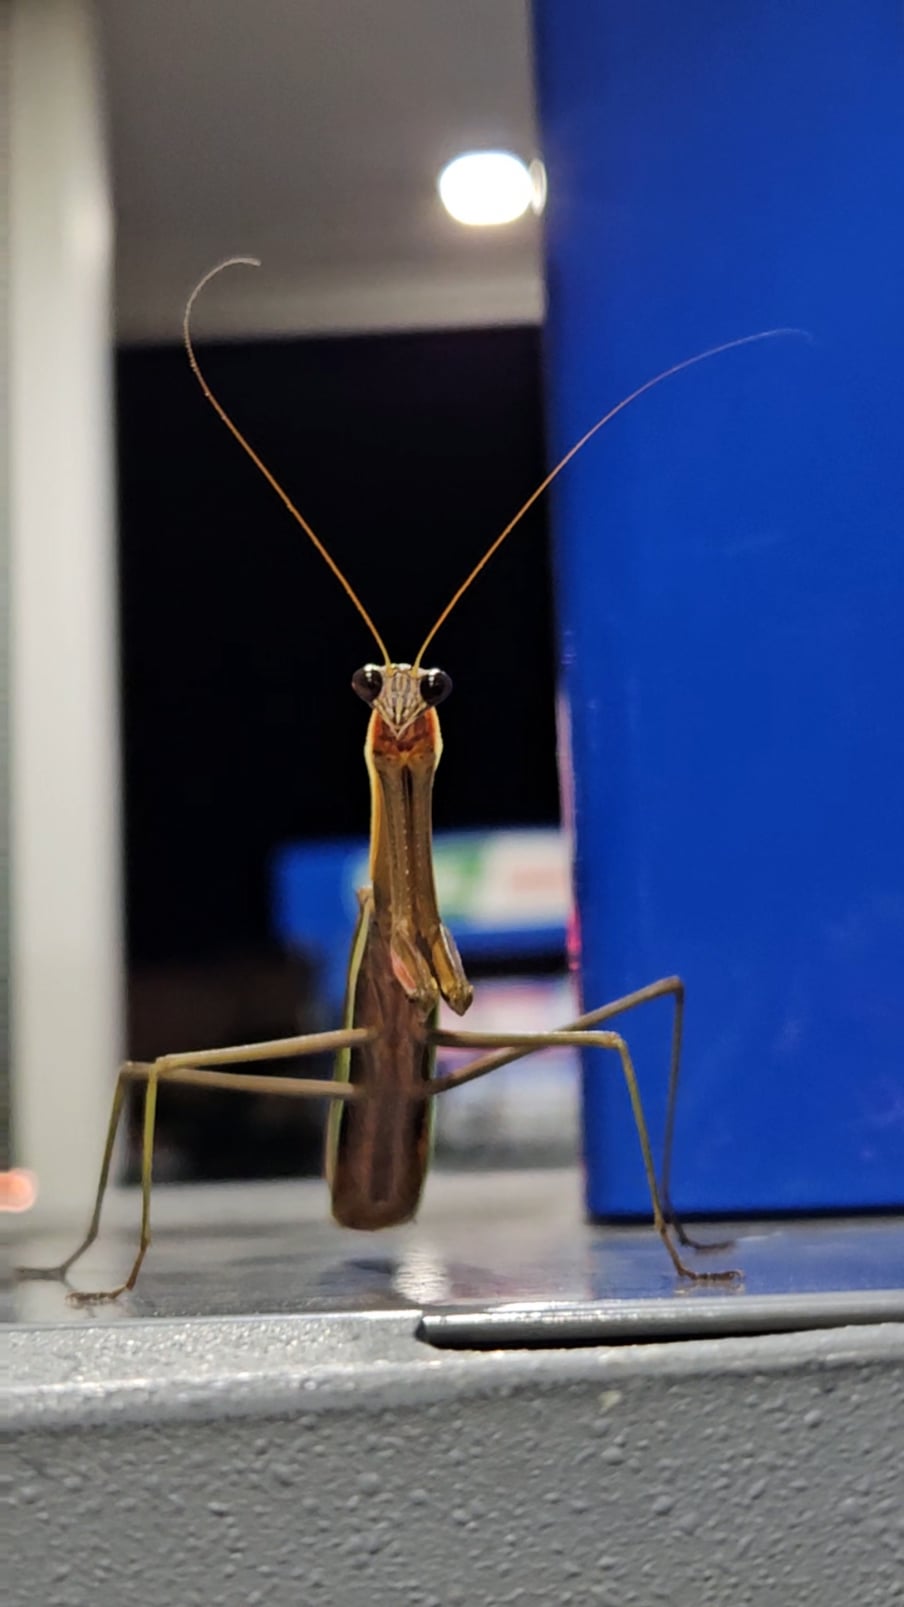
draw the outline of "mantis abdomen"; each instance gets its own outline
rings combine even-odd
[[[430,1157],[433,1101],[425,1096],[425,1086],[432,1079],[435,1053],[425,1036],[435,1024],[436,1010],[427,1014],[405,995],[393,976],[388,943],[375,916],[372,893],[364,893],[352,951],[345,1014],[346,1026],[379,1026],[381,1037],[370,1043],[338,1053],[335,1078],[365,1087],[374,1097],[331,1107],[328,1125],[326,1171],[331,1190],[333,1217],[343,1226],[373,1231],[408,1220],[417,1210]]]

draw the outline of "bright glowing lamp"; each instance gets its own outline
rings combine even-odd
[[[542,190],[535,170],[540,164],[528,166],[513,154],[502,151],[475,151],[460,155],[444,167],[438,178],[438,192],[445,208],[456,221],[473,226],[493,226],[511,222],[522,216],[531,206],[538,211],[542,206]]]

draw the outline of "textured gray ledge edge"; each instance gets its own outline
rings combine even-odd
[[[133,1321],[96,1328],[30,1327],[5,1336],[22,1374],[6,1399],[14,1407],[9,1489],[16,1537],[4,1589],[11,1607],[314,1607],[649,1607],[664,1601],[672,1607],[887,1607],[904,1602],[904,1528],[900,1498],[904,1459],[904,1324],[888,1324],[768,1335],[546,1350],[440,1351],[416,1339],[417,1309],[382,1314]]]
[[[313,1317],[161,1320],[79,1332],[62,1327],[10,1330],[2,1342],[3,1373],[13,1381],[0,1395],[3,1420],[16,1431],[248,1417],[290,1416],[365,1408],[376,1410],[475,1396],[511,1395],[527,1389],[556,1389],[591,1380],[608,1387],[629,1379],[691,1380],[700,1377],[872,1364],[898,1368],[904,1389],[904,1324],[892,1323],[767,1335],[529,1350],[440,1351],[417,1339],[418,1312]]]
[[[904,1291],[880,1289],[864,1291],[828,1291],[811,1294],[752,1296],[740,1294],[714,1300],[698,1293],[687,1299],[651,1298],[631,1303],[625,1301],[504,1303],[494,1307],[461,1305],[451,1309],[436,1307],[424,1311],[419,1336],[438,1347],[452,1349],[640,1343],[656,1341],[748,1337],[855,1325],[904,1324]]]

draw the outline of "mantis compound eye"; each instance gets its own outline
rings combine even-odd
[[[450,676],[442,670],[434,669],[423,672],[420,684],[421,695],[427,704],[434,707],[445,700],[451,693],[453,684]]]
[[[352,688],[361,699],[371,706],[379,696],[383,686],[383,673],[379,667],[371,663],[356,671],[352,678]]]

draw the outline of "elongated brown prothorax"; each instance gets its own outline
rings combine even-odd
[[[459,1015],[467,1009],[473,997],[453,938],[440,919],[434,879],[432,848],[432,787],[443,744],[435,706],[451,693],[451,679],[441,670],[426,670],[406,664],[366,665],[353,678],[353,688],[372,708],[365,747],[372,794],[370,864],[376,922],[386,942],[393,975],[409,999],[426,1013],[433,1012],[440,994]]]

